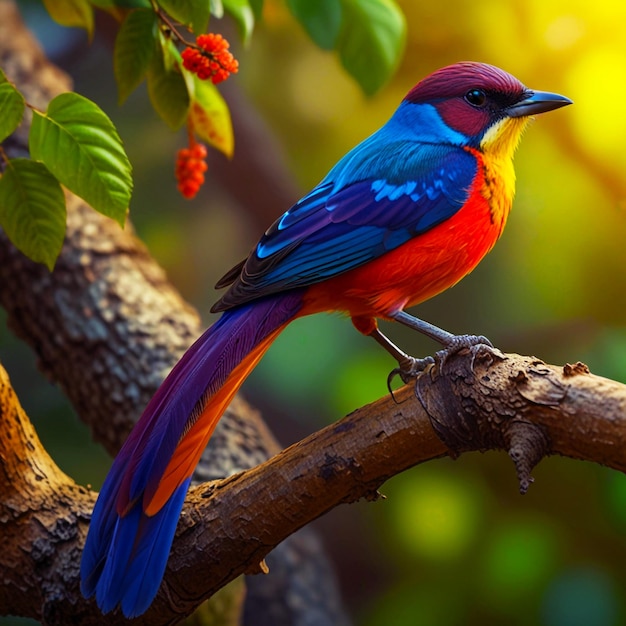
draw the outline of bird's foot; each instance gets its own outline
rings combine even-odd
[[[435,353],[435,358],[439,364],[440,368],[443,368],[449,358],[458,352],[464,349],[468,349],[473,350],[479,346],[486,346],[493,349],[494,347],[489,339],[482,335],[475,335],[466,334],[462,335],[454,335],[444,348]]]
[[[391,383],[396,376],[399,376],[405,385],[417,377],[426,367],[435,363],[434,357],[428,356],[420,359],[406,355],[399,362],[397,367],[392,370],[389,375],[387,381],[388,387],[391,391]]]

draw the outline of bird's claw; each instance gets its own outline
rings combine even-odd
[[[406,355],[406,358],[401,361],[398,366],[391,371],[387,380],[388,387],[391,391],[391,383],[396,376],[400,377],[404,384],[408,384],[411,380],[416,378],[427,366],[434,364],[435,361],[433,357],[429,356],[420,359]]]
[[[443,349],[435,353],[435,357],[429,356],[422,358],[417,358],[406,355],[398,362],[398,366],[391,371],[387,379],[387,385],[390,392],[393,396],[392,383],[393,379],[398,375],[405,385],[412,381],[429,366],[438,363],[440,368],[444,367],[448,359],[461,350],[466,349],[473,349],[479,346],[486,346],[493,349],[494,347],[490,340],[482,335],[469,335],[455,335]]]
[[[443,367],[449,358],[458,352],[463,349],[471,349],[483,345],[493,349],[494,347],[490,340],[486,337],[482,335],[473,335],[465,334],[463,335],[455,335],[445,348],[436,352],[435,357],[439,364],[440,368]]]

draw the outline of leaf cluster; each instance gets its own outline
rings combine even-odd
[[[0,224],[14,244],[29,257],[52,270],[64,241],[66,210],[63,187],[81,197],[95,209],[124,226],[132,190],[131,166],[113,123],[95,103],[75,93],[62,94],[51,102],[45,113],[29,105],[0,69],[0,143],[18,128],[28,107],[32,110],[33,121],[29,137],[30,159],[3,159],[0,181]],[[256,23],[262,16],[263,0],[44,0],[44,4],[53,19],[64,26],[84,28],[92,37],[95,9],[106,10],[120,22],[113,54],[113,65],[120,104],[145,80],[152,106],[168,127],[175,131],[186,124],[189,132],[229,157],[234,153],[234,138],[229,109],[215,85],[194,75],[183,67],[180,48],[194,43],[186,39],[206,32],[211,17],[220,18],[227,14],[236,22],[243,42],[248,43]],[[393,0],[285,0],[286,5],[314,42],[323,49],[335,51],[347,71],[357,80],[366,94],[372,94],[387,80],[398,64],[404,45],[406,27],[403,15]]]
[[[66,217],[65,198],[62,185],[85,200],[96,210],[124,225],[132,188],[131,166],[113,123],[97,105],[81,95],[70,92],[53,98],[45,112],[32,109],[33,118],[29,136],[29,149],[32,159],[20,158],[4,159],[4,172],[0,180],[0,224],[12,242],[33,260],[43,263],[52,271],[64,240]],[[4,113],[0,118],[0,142],[7,138],[20,124],[26,108],[26,103],[21,93],[11,84],[0,69],[0,108]]]
[[[406,24],[404,15],[393,0],[286,0],[289,8],[294,16],[302,25],[310,37],[320,48],[335,51],[347,72],[355,78],[365,93],[370,95],[376,92],[388,79],[396,69],[404,49],[406,36]]]

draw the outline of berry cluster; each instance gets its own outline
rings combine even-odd
[[[210,79],[215,85],[228,78],[230,74],[238,72],[238,62],[229,50],[229,42],[219,34],[210,33],[197,36],[196,42],[197,48],[187,47],[182,52],[183,66],[191,72],[197,74],[199,78],[203,80]]]
[[[208,169],[205,160],[208,151],[204,145],[197,143],[193,143],[189,148],[185,148],[178,151],[175,171],[175,175],[177,180],[177,187],[182,196],[188,199],[193,199],[204,182],[205,178],[203,173]]]

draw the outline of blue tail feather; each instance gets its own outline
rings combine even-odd
[[[95,597],[104,614],[120,605],[125,616],[134,617],[146,611],[155,597],[161,582],[180,513],[191,478],[183,479],[160,510],[150,516],[144,512],[144,498],[157,486],[180,440],[189,417],[200,398],[212,395],[222,386],[232,371],[258,343],[295,316],[302,305],[302,292],[294,292],[264,299],[228,311],[186,352],[156,393],[112,465],[95,505],[81,563],[81,591],[85,597]]]

